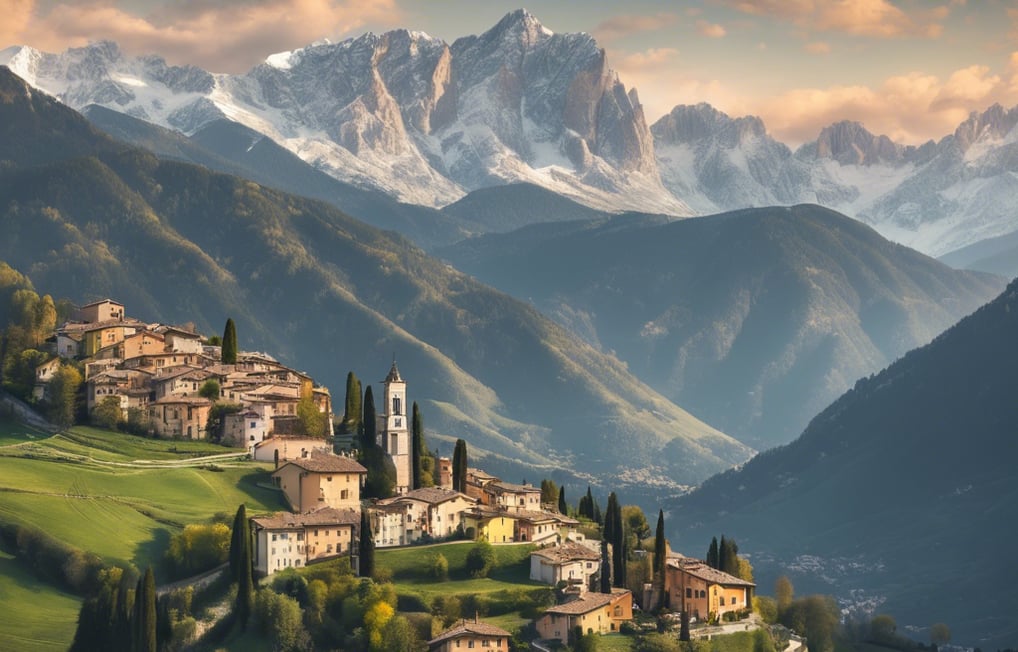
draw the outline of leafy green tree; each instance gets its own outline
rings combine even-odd
[[[777,622],[778,614],[778,609],[776,601],[772,598],[768,596],[753,596],[752,601],[752,607],[754,612],[758,614],[763,622],[769,624],[773,624]]]
[[[778,618],[780,619],[784,613],[791,606],[794,596],[794,588],[791,582],[787,576],[782,575],[778,577],[775,583],[775,596]]]
[[[134,610],[132,620],[133,642],[131,649],[135,652],[157,652],[156,627],[157,623],[155,582],[151,567],[147,567],[144,575],[139,581],[135,591]]]
[[[874,616],[870,624],[870,636],[873,641],[880,643],[891,643],[895,640],[897,626],[895,620],[892,616],[885,614]]]
[[[109,429],[114,429],[122,419],[122,413],[119,396],[105,396],[101,402],[93,408],[91,419],[93,424],[99,427]]]
[[[420,648],[420,638],[408,619],[404,616],[396,614],[386,622],[381,631],[381,643],[380,650],[386,652],[411,652]]]
[[[448,561],[444,555],[440,553],[436,553],[430,556],[428,567],[428,576],[435,581],[443,582],[448,580]]]
[[[559,487],[558,500],[558,512],[564,515],[568,515],[568,506],[565,495],[564,485]]]
[[[368,578],[372,576],[374,572],[375,552],[375,546],[369,516],[367,510],[362,510],[359,531],[359,550],[358,554],[359,566],[359,576]]]
[[[466,487],[468,455],[466,442],[462,439],[458,439],[455,445],[452,466],[452,470],[453,490],[466,493]]]
[[[626,505],[621,507],[622,518],[629,532],[633,534],[637,540],[641,540],[650,536],[651,532],[649,524],[643,511],[639,506],[633,505]]]
[[[301,609],[297,601],[290,596],[278,594],[270,589],[265,588],[258,591],[253,603],[256,611],[259,630],[272,642],[272,649],[285,651],[307,649],[310,645],[310,637],[304,628]]]
[[[77,407],[77,397],[82,384],[82,374],[73,366],[65,364],[60,366],[51,379],[49,384],[47,417],[55,424],[65,428],[74,424]]]
[[[238,343],[236,329],[234,322],[232,318],[228,318],[225,325],[221,348],[221,359],[223,364],[236,364],[238,351]]]
[[[199,395],[213,402],[217,401],[220,397],[221,389],[220,384],[216,378],[208,378],[199,389]]]
[[[188,524],[183,531],[171,537],[166,556],[179,577],[186,576],[209,570],[227,561],[230,556],[231,531],[224,523],[215,523],[211,524]]]
[[[931,626],[930,631],[930,639],[932,644],[938,646],[948,643],[951,639],[951,630],[947,624],[940,622]]]
[[[304,396],[298,401],[297,408],[297,415],[301,429],[305,435],[318,438],[325,437],[328,423],[326,415],[320,411],[318,407],[314,402],[309,391],[308,395]]]
[[[480,578],[487,577],[490,571],[494,568],[496,560],[493,546],[488,542],[483,540],[476,543],[467,554],[465,563],[465,567],[472,578]]]

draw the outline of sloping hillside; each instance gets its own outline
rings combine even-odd
[[[51,294],[83,300],[116,295],[133,315],[152,320],[192,320],[205,332],[217,332],[228,315],[236,320],[242,347],[272,351],[340,392],[348,369],[370,384],[395,352],[410,384],[411,398],[422,402],[430,433],[467,437],[475,451],[495,454],[489,466],[513,478],[532,466],[600,474],[603,482],[642,482],[650,478],[668,483],[693,483],[747,458],[751,450],[692,417],[634,378],[619,361],[590,347],[525,304],[493,290],[435,260],[401,237],[366,225],[325,204],[293,196],[189,164],[165,161],[101,135],[72,111],[28,87],[5,70],[0,70],[0,121],[11,137],[0,141],[0,159],[8,160],[0,174],[0,258],[30,276],[35,286]],[[616,454],[621,446],[630,453],[625,459]]]
[[[674,222],[661,217],[624,215],[606,221],[533,226],[510,234],[483,236],[437,251],[457,267],[502,290],[530,302],[595,345],[618,356],[636,376],[706,421],[760,450],[793,439],[816,413],[847,389],[856,378],[878,370],[908,350],[925,343],[1002,290],[1005,280],[985,274],[957,271],[912,250],[889,242],[861,223],[813,204],[790,207],[752,209]]]
[[[789,572],[802,590],[825,590],[850,600],[868,599],[897,617],[899,625],[927,626],[938,621],[949,623],[956,642],[992,650],[1018,643],[1016,622],[1018,567],[1009,560],[1018,521],[1018,489],[1015,484],[1018,362],[1018,280],[1001,295],[922,348],[914,350],[878,374],[863,379],[820,414],[794,443],[759,455],[741,469],[719,475],[671,506],[671,522],[683,524],[672,535],[677,543],[695,552],[714,533],[723,531],[739,540],[740,550],[751,554],[763,587],[769,587],[778,572]]]

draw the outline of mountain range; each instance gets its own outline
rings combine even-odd
[[[1008,561],[1018,518],[1014,471],[1018,442],[1014,436],[1018,410],[1013,391],[1018,383],[1018,286],[1015,280],[1000,296],[921,348],[912,351],[877,374],[862,379],[816,417],[795,442],[760,454],[742,468],[721,474],[670,505],[671,535],[680,549],[705,550],[711,537],[723,532],[737,540],[741,551],[750,554],[762,592],[769,592],[778,573],[789,573],[800,592],[836,593],[847,605],[863,606],[896,616],[900,628],[922,637],[922,629],[936,622],[949,623],[956,642],[986,649],[1013,647],[1018,636],[1014,612],[1018,605],[1012,586],[1018,579],[1018,567]]]
[[[601,211],[661,213],[676,216],[722,212],[749,207],[818,203],[868,223],[889,239],[937,256],[1014,231],[1017,110],[994,106],[970,116],[951,134],[917,147],[900,145],[853,122],[837,122],[794,151],[771,137],[761,119],[751,116],[732,118],[706,104],[679,106],[649,127],[635,89],[625,87],[590,34],[555,34],[525,10],[516,10],[483,34],[456,39],[451,45],[420,32],[404,30],[365,35],[339,43],[319,42],[294,51],[269,55],[263,63],[240,75],[213,73],[191,66],[172,66],[156,55],[126,57],[113,42],[100,42],[52,55],[19,45],[0,52],[0,60],[32,84],[77,109],[97,105],[191,135],[224,120],[241,124],[326,174],[361,189],[380,190],[399,202],[440,209],[481,188],[520,183],[537,185]],[[424,215],[413,215],[433,237],[424,245],[455,242],[459,227],[433,226]],[[407,225],[412,210],[402,208],[393,225]],[[554,218],[550,207],[531,216],[539,222]]]
[[[874,229],[816,204],[746,210],[675,222],[666,217],[628,214],[595,220],[535,225],[504,234],[487,234],[435,251],[457,268],[536,307],[600,349],[620,358],[632,373],[692,413],[760,451],[792,440],[811,418],[863,376],[874,373],[909,350],[925,343],[999,293],[1006,282],[1001,277],[955,270],[920,253],[884,239]],[[487,190],[488,206],[527,205],[521,188],[507,187]]]
[[[635,378],[618,360],[591,347],[525,304],[487,287],[431,257],[399,235],[370,227],[321,202],[286,194],[192,164],[165,160],[106,136],[66,106],[34,90],[6,69],[0,69],[0,244],[0,259],[29,276],[39,290],[78,301],[114,295],[136,316],[151,321],[193,321],[204,333],[218,332],[228,315],[235,319],[243,348],[270,351],[339,392],[350,369],[370,385],[374,368],[380,377],[396,352],[414,400],[421,402],[429,433],[448,454],[447,441],[460,436],[470,438],[472,455],[485,456],[485,467],[513,479],[536,470],[614,485],[655,483],[667,487],[692,484],[749,457],[753,450],[694,418]],[[624,459],[616,454],[620,445],[629,452]]]

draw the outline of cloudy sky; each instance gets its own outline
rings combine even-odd
[[[531,0],[524,5],[553,32],[590,32],[607,51],[609,62],[626,85],[637,88],[650,123],[678,104],[707,102],[732,115],[759,114],[773,135],[793,145],[813,139],[821,127],[840,119],[860,120],[872,131],[912,144],[948,134],[973,110],[982,110],[996,101],[1009,107],[1018,104],[1018,0],[706,0],[702,2],[657,2],[646,0]],[[461,36],[483,32],[520,4],[479,0],[153,0],[0,0],[0,48],[21,43],[54,53],[98,39],[112,39],[130,54],[158,53],[173,63],[193,63],[214,72],[242,72],[274,52],[294,49],[324,37],[334,40],[400,27],[421,30],[450,42]]]

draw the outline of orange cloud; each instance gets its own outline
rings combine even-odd
[[[805,51],[814,54],[819,54],[824,55],[831,52],[831,47],[828,43],[820,41],[808,43],[803,46]]]
[[[127,53],[136,54],[158,52],[173,63],[191,63],[216,72],[241,72],[262,60],[267,54],[300,47],[320,38],[342,35],[368,24],[392,24],[398,22],[400,14],[394,0],[263,0],[233,3],[191,2],[144,17],[133,14],[102,0],[88,0],[82,3],[56,5],[48,13],[34,16],[9,37],[9,43],[27,44],[41,49],[55,51],[101,39],[115,40]]]
[[[0,0],[0,15],[4,16],[0,24],[0,48],[19,43],[20,36],[31,21],[32,13],[34,6],[34,0]]]
[[[592,33],[599,42],[608,43],[625,37],[644,32],[655,31],[674,24],[678,18],[677,14],[663,12],[655,15],[618,15],[603,21],[593,28]]]
[[[726,30],[721,24],[713,24],[703,20],[698,20],[696,24],[698,32],[702,35],[711,38],[723,38],[726,34]]]
[[[909,35],[914,36],[936,37],[941,34],[943,28],[939,21],[947,17],[949,7],[924,8],[907,13],[887,0],[767,0],[720,0],[726,4],[745,13],[791,22],[801,29],[820,32],[840,32],[860,36],[887,38]]]

